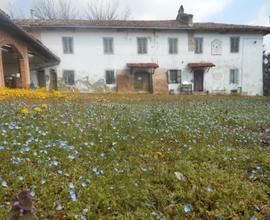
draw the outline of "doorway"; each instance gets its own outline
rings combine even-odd
[[[151,92],[151,78],[150,80],[151,74],[149,72],[145,71],[136,71],[134,75],[134,87],[135,91],[142,92]]]
[[[38,86],[41,88],[45,88],[46,86],[46,80],[45,71],[44,70],[40,70],[37,72]]]
[[[50,72],[50,80],[49,89],[52,90],[56,90],[58,89],[57,80],[57,74],[55,70],[53,69],[51,69]]]
[[[204,70],[194,70],[194,91],[197,92],[203,92],[204,90]]]

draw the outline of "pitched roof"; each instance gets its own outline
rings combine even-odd
[[[231,32],[258,32],[264,34],[270,34],[270,27],[261,26],[241,25],[230,24],[212,23],[193,23],[193,25],[189,25],[183,24],[176,20],[58,20],[37,20],[27,19],[25,20],[15,20],[16,24],[25,28],[69,28],[92,29],[133,29],[172,30],[179,30],[202,31],[208,31]]]
[[[5,12],[0,9],[0,28],[4,29],[5,30],[9,33],[14,35],[26,43],[27,43],[30,48],[35,50],[35,51],[48,59],[49,58],[52,62],[53,60],[53,64],[58,64],[60,61],[60,59],[55,55],[44,45],[38,40],[29,34],[24,30],[13,22],[10,18]]]

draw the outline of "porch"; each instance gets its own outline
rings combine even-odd
[[[117,92],[140,93],[168,93],[168,86],[166,72],[158,71],[159,67],[160,66],[156,63],[127,63],[127,69],[124,73],[120,74],[117,75]]]
[[[0,88],[29,88],[31,83],[30,76],[30,71],[37,70],[53,65],[57,65],[60,61],[55,55],[40,42],[28,34],[12,22],[6,14],[0,10]]]

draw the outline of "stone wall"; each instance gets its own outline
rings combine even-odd
[[[167,73],[167,69],[166,69],[158,68],[160,69],[156,69],[154,74],[153,75],[153,92],[154,94],[161,93],[165,93],[167,94],[169,90],[168,86]]]
[[[122,71],[118,71],[117,74],[117,79],[116,77],[117,84],[117,91],[121,93],[132,92],[134,92],[133,80],[132,76],[129,72],[129,71],[124,70]]]

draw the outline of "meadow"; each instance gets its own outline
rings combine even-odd
[[[12,200],[22,189],[30,189],[35,196],[36,215],[41,219],[192,219],[262,219],[270,217],[270,99],[255,97],[225,96],[186,96],[109,94],[105,95],[84,95],[55,92],[15,90],[0,90],[0,219],[5,219],[11,207]]]

